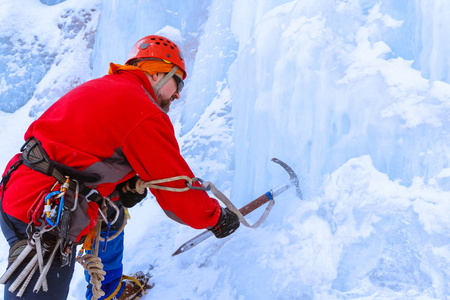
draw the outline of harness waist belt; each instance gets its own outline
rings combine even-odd
[[[64,165],[50,159],[40,143],[41,142],[33,137],[26,141],[20,150],[22,153],[20,159],[26,166],[32,169],[48,176],[52,176],[54,178],[62,185],[66,180],[66,176],[79,181],[81,185],[80,194],[86,195],[90,193],[92,189],[82,184],[85,182],[94,182],[99,180],[99,176],[95,174],[87,174],[74,168]],[[70,189],[75,190],[76,184],[74,181],[70,181]]]

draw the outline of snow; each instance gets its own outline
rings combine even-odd
[[[197,176],[213,182],[239,207],[289,179],[287,172],[269,160],[276,157],[288,163],[299,176],[304,200],[298,199],[292,189],[280,195],[267,221],[258,229],[241,228],[231,236],[220,240],[211,238],[185,253],[172,257],[172,253],[199,231],[178,224],[167,218],[152,197],[130,211],[131,217],[126,229],[124,263],[125,272],[148,271],[155,286],[144,299],[450,299],[450,134],[450,65],[449,50],[450,2],[446,0],[408,1],[382,0],[273,0],[131,1],[94,1],[82,0],[52,1],[22,0],[20,6],[11,1],[0,0],[0,138],[4,145],[0,150],[0,162],[3,167],[20,148],[26,127],[65,92],[87,80],[105,75],[110,62],[124,63],[132,44],[145,35],[162,33],[179,45],[186,59],[188,76],[182,96],[170,113],[183,155]],[[83,299],[86,285],[81,267],[77,265],[68,299]],[[263,207],[247,217],[253,223],[262,212]],[[4,239],[0,239],[1,253],[7,253],[8,247]],[[6,269],[6,257],[0,255],[0,269]]]

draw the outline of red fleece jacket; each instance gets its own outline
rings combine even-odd
[[[89,81],[72,90],[52,105],[41,117],[31,124],[25,135],[25,140],[31,137],[38,138],[50,159],[79,170],[85,170],[99,175],[101,179],[93,184],[102,196],[107,196],[114,191],[117,184],[126,180],[137,174],[145,181],[160,179],[183,175],[194,176],[188,165],[182,157],[174,133],[174,129],[168,116],[154,103],[155,95],[148,79],[141,71],[122,71],[118,73]],[[150,189],[163,209],[171,218],[198,229],[216,225],[220,215],[220,207],[217,200],[209,197],[205,191],[191,190],[181,193]],[[42,190],[50,188],[54,179],[21,165],[12,175],[4,193],[3,208],[6,213],[28,223],[26,212]],[[166,185],[174,187],[185,187],[183,180]],[[17,160],[19,156],[14,156],[7,168]],[[96,207],[90,207],[93,212]],[[96,214],[91,212],[92,218]]]

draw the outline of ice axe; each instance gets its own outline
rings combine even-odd
[[[297,196],[302,200],[302,194],[299,185],[299,180],[292,168],[282,161],[276,158],[272,158],[272,161],[278,164],[285,169],[288,173],[290,177],[288,182],[270,190],[266,193],[262,195],[243,207],[239,209],[240,213],[244,216],[255,210],[266,203],[272,200],[272,204],[274,198],[290,188],[295,186]],[[171,255],[174,256],[187,251],[205,240],[213,235],[212,231],[207,230],[193,238],[182,245],[177,251]]]

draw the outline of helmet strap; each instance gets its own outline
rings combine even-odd
[[[155,95],[156,95],[158,91],[163,85],[169,81],[179,68],[175,65],[171,70],[171,71],[164,76],[153,88]]]

